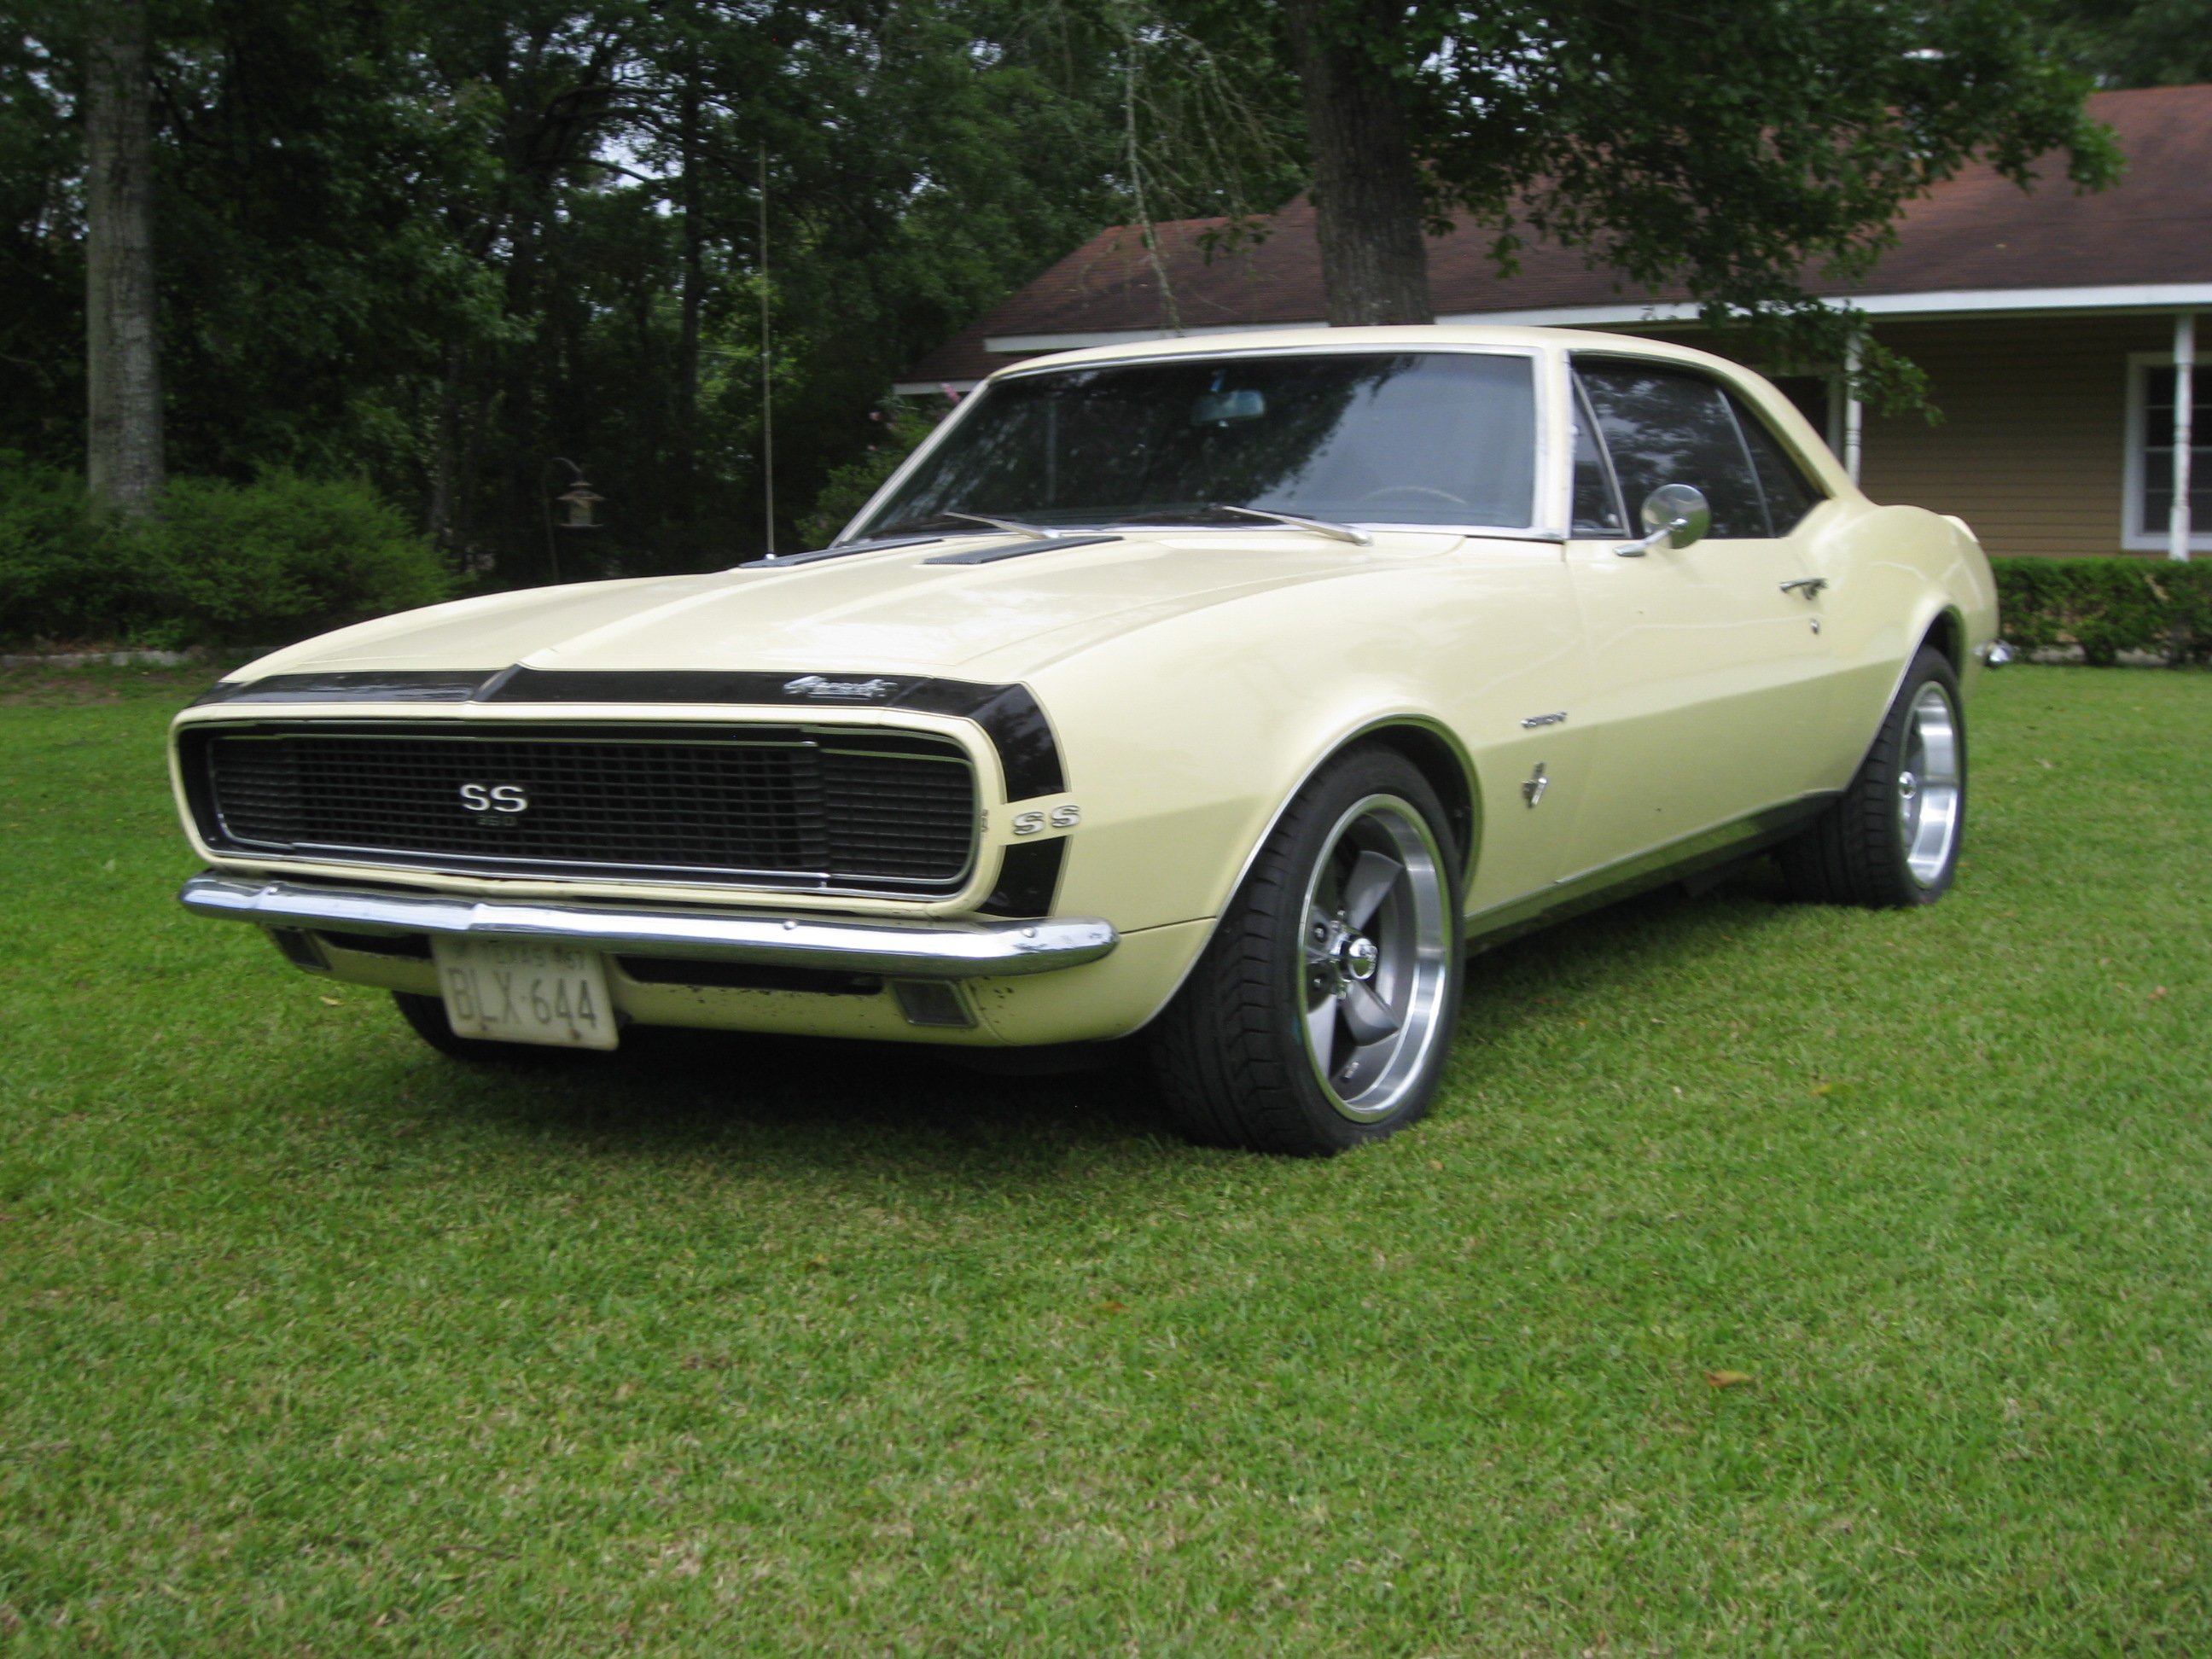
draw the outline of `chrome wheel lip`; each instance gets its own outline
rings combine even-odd
[[[1293,981],[1302,1040],[1315,1079],[1334,1111],[1355,1122],[1370,1122],[1390,1115],[1414,1094],[1447,1024],[1453,932],[1444,857],[1423,814],[1401,796],[1376,793],[1352,804],[1331,827],[1308,878],[1300,910],[1301,945]],[[1356,922],[1329,903],[1331,878],[1346,849],[1356,862],[1363,854],[1385,854],[1401,866],[1385,891]],[[1373,1028],[1378,1000],[1398,1022],[1389,1033],[1362,1042],[1357,1030]],[[1325,1054],[1320,1031],[1328,1031]]]
[[[1960,724],[1954,702],[1943,684],[1931,681],[1918,687],[1908,708],[1896,792],[1899,844],[1907,874],[1917,885],[1926,890],[1941,880],[1952,862],[1959,836],[1964,794],[1964,762]]]

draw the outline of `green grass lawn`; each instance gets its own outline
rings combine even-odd
[[[378,995],[298,975],[253,930],[185,917],[171,896],[190,869],[160,765],[176,678],[93,675],[101,702],[21,681],[0,714],[0,1649],[13,1653],[1693,1654],[2212,1654],[2212,676],[2021,666],[1984,682],[1966,859],[1953,896],[1924,915],[1789,907],[1757,868],[1698,900],[1656,896],[1478,958],[1446,1091],[1430,1121],[1375,1150],[1324,1164],[1193,1151],[1164,1134],[1136,1079],[982,1079],[905,1050],[678,1040],[579,1071],[474,1072],[423,1048]]]

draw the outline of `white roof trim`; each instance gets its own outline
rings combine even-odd
[[[2212,307],[2212,283],[2004,289],[1929,291],[1890,295],[1823,296],[1823,304],[1856,309],[1868,315],[1896,319],[2033,313],[2059,314],[2082,311],[2190,309]],[[1529,326],[1579,326],[1695,323],[1699,307],[1689,302],[1623,302],[1608,305],[1457,313],[1438,317],[1439,323],[1506,325]]]
[[[1893,319],[2014,314],[2061,314],[2083,311],[2212,309],[2212,283],[1918,292],[1894,295],[1825,296],[1825,303]],[[1683,325],[1697,322],[1699,308],[1692,302],[1623,302],[1605,305],[1469,312],[1439,315],[1440,324],[1577,327]],[[1176,331],[1162,328],[994,336],[986,337],[985,349],[996,355],[1036,354],[1206,335],[1264,331],[1323,326],[1323,318],[1299,321],[1204,325]]]

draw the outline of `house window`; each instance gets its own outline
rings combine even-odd
[[[2136,354],[2130,357],[2125,503],[2122,546],[2130,550],[2165,550],[2169,545],[2168,525],[2173,496],[2173,431],[2176,372],[2170,355]],[[2191,550],[2212,551],[2212,363],[2200,358],[2192,374],[2192,434],[2190,500]]]

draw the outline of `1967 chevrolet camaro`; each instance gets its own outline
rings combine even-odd
[[[1959,520],[1866,501],[1794,409],[1755,374],[1696,351],[1615,336],[1449,326],[1268,332],[1074,352],[1008,368],[963,404],[830,547],[709,574],[499,593],[362,624],[272,654],[219,684],[174,724],[173,781],[188,835],[209,866],[181,894],[193,911],[256,923],[302,969],[392,992],[409,1024],[441,1050],[484,1059],[526,1044],[612,1048],[624,1026],[665,1024],[1001,1048],[1141,1041],[1176,1122],[1200,1140],[1316,1155],[1381,1138],[1425,1110],[1445,1060],[1469,948],[1596,901],[1774,848],[1802,896],[1880,907],[1932,902],[1953,879],[1966,797],[1964,696],[1997,648],[1989,565]]]

